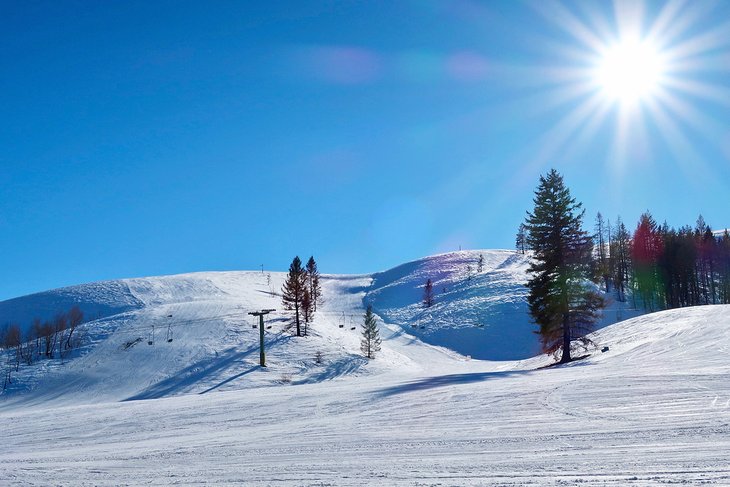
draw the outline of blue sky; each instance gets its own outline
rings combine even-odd
[[[315,255],[323,272],[354,273],[378,271],[428,254],[462,248],[513,248],[515,230],[529,208],[538,175],[555,166],[587,211],[587,227],[598,210],[613,219],[619,213],[632,229],[641,212],[650,208],[656,219],[673,225],[692,224],[700,212],[715,229],[729,224],[730,148],[729,86],[730,4],[647,2],[640,23],[644,31],[676,5],[670,48],[689,46],[661,116],[644,115],[643,124],[620,123],[620,105],[605,102],[602,118],[581,109],[595,92],[582,93],[572,77],[574,68],[585,68],[586,35],[574,21],[608,40],[622,22],[639,14],[607,2],[419,1],[392,2],[3,2],[0,6],[0,264],[0,299],[86,281],[206,270],[255,269],[285,270],[294,255]]]

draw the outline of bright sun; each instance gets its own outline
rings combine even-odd
[[[730,67],[730,31],[724,4],[721,11],[697,2],[674,0],[659,3],[646,0],[607,0],[603,2],[569,2],[565,0],[555,0],[548,2],[532,2],[537,11],[565,31],[548,43],[556,61],[550,66],[537,65],[529,81],[544,86],[546,102],[540,105],[545,111],[565,106],[566,112],[554,122],[539,142],[534,164],[553,164],[552,160],[586,153],[593,142],[606,143],[602,136],[614,139],[605,145],[604,155],[615,177],[620,177],[630,161],[650,161],[659,150],[672,152],[687,174],[694,175],[692,164],[701,164],[705,159],[704,150],[698,150],[688,131],[703,136],[724,150],[728,132],[727,108],[730,104]],[[716,109],[703,110],[708,105]]]
[[[605,50],[596,71],[596,81],[606,95],[613,100],[623,103],[634,103],[653,96],[656,92],[661,83],[664,69],[661,53],[647,41],[631,40],[625,40]]]

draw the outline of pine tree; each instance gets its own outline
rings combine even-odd
[[[598,211],[596,218],[595,229],[596,233],[594,237],[597,261],[597,277],[600,277],[603,281],[606,292],[610,291],[609,255],[610,249],[606,241],[606,224],[602,214]]]
[[[431,279],[427,279],[426,283],[424,287],[423,300],[422,300],[424,307],[429,308],[434,304],[434,297],[433,284]]]
[[[379,336],[379,333],[375,316],[372,311],[372,306],[368,305],[364,319],[361,343],[361,352],[369,359],[375,359],[375,353],[380,351],[381,340]]]
[[[302,298],[302,303],[301,305],[304,324],[304,334],[306,337],[308,330],[308,325],[312,319],[313,309],[313,301],[310,293],[308,287],[305,286]]]
[[[527,284],[529,291],[528,299],[529,309],[534,321],[540,327],[539,331],[543,352],[556,354],[562,350],[561,363],[569,362],[571,358],[570,341],[583,338],[591,329],[604,305],[602,298],[589,285],[592,247],[591,239],[582,229],[582,220],[584,213],[565,185],[562,176],[554,169],[541,178],[534,199],[534,211],[528,214],[526,221],[526,243],[533,252],[532,261],[528,269],[531,276]]]
[[[702,242],[701,253],[706,264],[706,269],[708,277],[709,293],[711,298],[712,304],[717,304],[717,282],[719,279],[717,272],[718,267],[717,262],[717,258],[719,254],[719,241],[715,236],[710,227],[708,226],[703,237]]]
[[[617,293],[619,302],[626,302],[626,291],[631,275],[631,249],[632,245],[631,236],[622,220],[618,216],[616,226],[616,232],[612,239],[612,247],[610,251],[610,257],[613,263],[611,267],[614,271],[612,277]]]
[[[635,289],[642,301],[643,307],[651,312],[661,308],[663,303],[661,292],[659,260],[663,253],[663,239],[658,226],[651,214],[647,212],[642,214],[633,237],[631,251]]]
[[[294,322],[296,326],[297,336],[301,336],[301,322],[300,315],[302,311],[302,304],[304,296],[304,292],[307,284],[306,277],[306,272],[302,267],[300,258],[296,256],[291,263],[287,277],[282,290],[282,296],[283,306],[288,310],[294,311]]]
[[[720,278],[719,287],[720,303],[726,304],[730,304],[730,234],[726,228],[718,243],[718,265],[720,269]]]
[[[323,303],[322,293],[320,281],[320,275],[318,271],[317,264],[313,256],[310,257],[306,265],[306,269],[308,277],[308,287],[312,303],[312,311],[317,312],[317,306]]]
[[[525,254],[527,243],[527,235],[526,237],[527,228],[525,224],[521,223],[518,229],[516,237],[516,250],[522,254]]]
[[[483,271],[484,263],[484,258],[483,254],[480,254],[479,257],[477,264],[477,272],[480,273]]]

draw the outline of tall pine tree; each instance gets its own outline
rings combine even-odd
[[[529,291],[528,299],[529,309],[534,321],[538,326],[543,352],[556,354],[562,350],[560,363],[571,361],[570,341],[586,336],[600,315],[600,311],[604,305],[603,300],[593,289],[590,282],[592,245],[591,238],[582,229],[582,220],[584,213],[565,185],[562,176],[553,168],[546,176],[541,176],[534,198],[534,211],[528,214],[525,224],[526,232],[526,243],[533,252],[532,259],[528,271],[531,276],[527,284]]]
[[[612,277],[619,301],[626,302],[626,292],[631,274],[631,253],[632,243],[631,236],[622,220],[618,216],[616,227],[616,231],[611,241],[610,259],[612,263],[611,267],[613,271]]]
[[[719,287],[719,295],[721,303],[730,303],[730,234],[726,228],[718,242],[718,266],[720,270]]]
[[[294,322],[296,326],[297,336],[301,336],[301,319],[300,315],[302,311],[302,306],[307,282],[306,271],[302,267],[300,258],[296,256],[291,263],[287,277],[282,290],[282,297],[283,305],[287,310],[294,311]]]
[[[645,309],[652,311],[662,308],[663,304],[661,273],[659,265],[663,252],[664,239],[656,222],[648,211],[641,216],[633,237],[631,251],[635,290],[635,295],[638,294]]]
[[[311,298],[311,295],[307,286],[305,286],[304,289],[301,306],[304,324],[304,334],[306,337],[308,330],[308,324],[312,321],[313,307],[313,302]]]
[[[597,263],[596,268],[597,273],[603,281],[605,291],[610,292],[610,280],[609,263],[610,247],[608,244],[606,236],[607,232],[606,223],[601,213],[598,211],[596,218],[595,229],[596,233],[594,237],[595,241],[596,259]]]
[[[427,308],[431,307],[434,303],[434,293],[432,280],[429,278],[426,282],[424,289],[423,297],[422,301],[423,305]]]
[[[322,304],[323,301],[320,280],[320,275],[318,271],[317,264],[313,256],[310,257],[306,265],[308,281],[308,288],[312,305],[312,311],[317,312],[317,305]]]
[[[516,250],[522,254],[525,254],[527,244],[526,240],[527,238],[526,231],[527,233],[527,228],[524,223],[521,223],[518,228],[518,233],[517,231],[515,242]]]

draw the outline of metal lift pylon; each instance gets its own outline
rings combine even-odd
[[[260,346],[260,367],[266,367],[265,355],[264,336],[264,316],[269,313],[275,311],[275,309],[264,309],[259,311],[250,312],[247,314],[260,317],[259,318]]]

